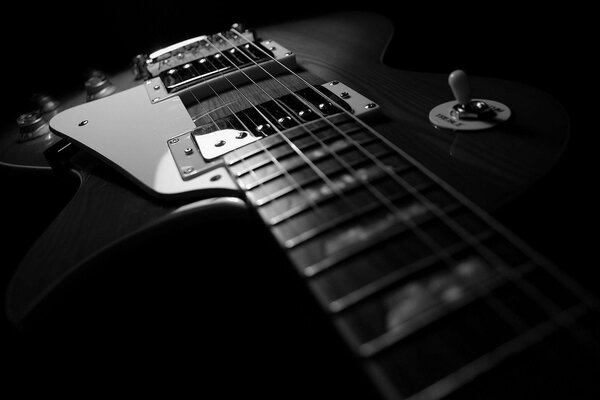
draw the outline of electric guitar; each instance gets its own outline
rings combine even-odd
[[[224,351],[233,365],[245,365],[233,373],[236,380],[258,367],[257,375],[288,376],[275,365],[265,371],[260,365],[274,359],[293,369],[297,393],[314,393],[315,382],[329,384],[329,394],[380,396],[387,399],[498,398],[561,394],[573,398],[594,398],[600,390],[593,380],[599,373],[598,300],[489,216],[483,209],[493,209],[516,197],[551,168],[563,151],[568,133],[568,118],[558,103],[543,92],[521,84],[485,78],[470,77],[471,92],[510,107],[510,118],[481,132],[436,128],[429,111],[453,98],[445,75],[392,70],[378,62],[394,29],[384,17],[370,14],[346,13],[264,27],[255,34],[238,25],[225,32],[193,38],[135,59],[136,80],[127,72],[111,78],[116,91],[98,76],[93,98],[70,98],[37,138],[26,137],[30,152],[16,144],[17,131],[3,137],[3,164],[78,174],[81,184],[74,197],[22,259],[8,288],[6,309],[10,320],[23,330],[67,344],[74,342],[72,356],[80,361],[77,349],[100,346],[95,358],[114,345],[125,354],[148,335],[135,368],[156,357],[179,371],[173,360],[221,359]],[[269,382],[249,389],[266,397],[295,397],[267,389]],[[307,325],[293,316],[304,307],[317,317]],[[41,122],[21,131],[24,136],[45,125]],[[286,338],[303,336],[304,344]]]

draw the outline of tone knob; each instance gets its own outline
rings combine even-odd
[[[132,61],[131,68],[134,75],[134,80],[145,80],[151,76],[146,68],[146,62],[147,58],[144,54],[139,54],[134,57]]]
[[[98,71],[92,71],[89,78],[85,82],[86,93],[86,97],[87,101],[92,101],[97,99],[106,97],[112,94],[116,91],[116,87],[112,83],[102,72]]]
[[[32,96],[31,101],[33,104],[39,111],[41,115],[46,121],[50,121],[50,119],[56,115],[60,110],[60,103],[56,100],[50,96],[46,94],[36,94]]]
[[[20,135],[19,141],[22,142],[28,141],[36,138],[50,133],[49,127],[47,122],[37,110],[32,112],[24,113],[17,118],[16,122],[18,126]]]

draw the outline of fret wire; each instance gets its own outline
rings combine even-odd
[[[408,398],[406,400],[423,400],[435,398],[443,398],[482,374],[490,370],[502,362],[510,357],[521,353],[531,346],[541,341],[556,331],[558,327],[566,324],[573,325],[577,325],[576,320],[585,314],[586,310],[582,305],[578,305],[563,311],[559,314],[529,330],[512,340],[498,347],[491,352],[486,354],[455,371]]]
[[[303,130],[306,132],[306,129],[310,129],[310,125],[314,125],[316,121],[312,121],[304,122],[299,122],[296,126],[290,129],[297,128],[307,128]],[[255,148],[257,149],[253,149],[247,153],[245,153],[243,157],[250,157],[254,155],[258,154],[263,150],[259,148]],[[347,131],[348,134],[353,134],[362,131],[367,131],[362,127],[360,127],[355,129]],[[286,142],[280,142],[272,144],[266,145],[265,146],[266,149],[271,149]],[[234,165],[242,160],[239,157],[230,161],[228,165]],[[323,130],[327,128],[325,126],[320,128],[315,129],[311,130],[315,133],[321,132]],[[373,140],[377,140],[374,137]]]
[[[332,128],[340,133],[370,158],[385,172],[423,202],[430,211],[434,211],[430,202],[417,192],[415,192],[414,188],[403,180],[399,181],[397,175],[393,173],[375,157],[362,146],[352,139],[334,124],[325,117],[323,120],[332,126]],[[456,264],[457,260],[452,259],[441,247],[424,232],[410,219],[403,220],[410,228],[430,249],[439,253],[448,267]],[[505,318],[507,323],[514,327],[519,325],[515,314],[496,299],[491,298],[487,293],[483,293],[483,298]],[[366,180],[363,185],[392,212],[392,216],[396,218],[401,211]],[[327,150],[357,178],[359,174],[341,158],[337,153],[311,132],[307,130],[312,137],[319,142],[324,149]],[[281,85],[287,91],[301,101],[308,107],[312,107],[287,86],[257,63],[252,60],[253,63]],[[316,91],[310,84],[286,67],[285,68],[306,83],[309,88]],[[333,190],[337,192],[337,188],[333,185],[324,174],[321,174],[326,181],[331,185]],[[438,216],[443,220],[448,220],[447,216],[443,215],[439,216],[439,209],[436,208]],[[343,113],[347,112],[336,104],[331,103]],[[270,97],[266,91],[252,80],[251,81]],[[242,38],[252,45],[257,46],[245,38]],[[218,35],[230,43],[232,43],[222,35]],[[267,54],[268,57],[277,62],[274,58]]]
[[[376,210],[383,205],[376,203],[371,203],[362,207],[353,212],[339,216],[333,219],[329,219],[324,224],[312,228],[308,231],[305,231],[292,238],[288,239],[285,243],[286,248],[291,249],[300,245],[316,237],[316,236],[333,229],[338,225],[351,220],[358,215],[365,215]],[[410,195],[407,193],[398,193],[390,198],[391,203],[392,202],[399,200]],[[450,205],[448,209],[452,209],[454,205]]]
[[[268,160],[262,160],[251,165],[250,169],[256,169],[264,166],[270,163]],[[236,177],[241,177],[247,174],[250,170],[242,170],[235,173]],[[371,138],[360,142],[364,144],[369,144],[378,140],[377,138]],[[263,150],[259,148],[257,152],[253,151],[249,154],[246,154],[245,157],[251,157],[259,153]],[[392,150],[388,150],[388,153],[384,154],[379,154],[376,156],[384,156],[390,154],[392,154]],[[325,158],[328,154],[324,154],[316,159],[320,159]],[[237,164],[238,160],[234,162],[228,164],[231,166]],[[266,148],[273,148],[273,146],[266,146]],[[294,151],[290,149],[290,155]],[[350,148],[344,148],[345,151]],[[288,154],[284,155],[287,156]]]
[[[357,255],[365,251],[369,251],[372,247],[382,242],[386,241],[407,231],[407,227],[403,225],[394,225],[383,232],[377,237],[363,241],[360,245],[352,246],[325,258],[314,264],[305,267],[303,272],[306,277],[313,277],[321,273],[339,265],[349,258]],[[421,223],[426,223],[434,217],[430,214],[425,214]],[[451,205],[447,208],[450,211],[454,210],[454,206],[458,207],[459,203]]]
[[[487,259],[491,258],[496,260],[494,265],[506,272],[506,268],[504,268],[504,261],[484,246],[475,242],[470,234],[440,211],[440,209],[418,193],[414,193],[426,206],[431,211],[447,222],[454,231],[472,246],[477,249],[480,254],[487,253]],[[411,161],[430,177],[454,194],[459,199],[472,208],[478,209],[470,202],[465,202],[466,199],[462,196],[457,196],[457,192],[430,172],[419,163],[373,129],[367,125],[357,117],[347,112],[333,102],[333,106],[338,108],[343,113],[345,113],[357,122],[382,140],[401,155]],[[242,38],[262,52],[269,58],[283,67],[300,80],[310,89],[319,93],[312,84],[308,83],[305,79],[295,73],[289,68],[271,56],[254,44],[250,42],[247,38]],[[349,137],[340,130],[338,131],[349,140],[366,155],[372,159],[375,163],[379,164],[381,168],[385,170],[385,167],[365,149]],[[388,172],[391,177],[408,190],[410,190],[411,185],[394,174]],[[264,71],[277,81],[285,88],[293,94],[287,86],[282,83],[263,68]],[[527,294],[532,297],[531,290],[521,287]],[[572,329],[570,330],[579,336],[579,331]],[[325,119],[325,121],[331,124],[335,130],[335,126]],[[490,220],[485,217],[486,222],[490,223]],[[232,29],[237,34],[239,34],[238,30]],[[585,296],[591,299],[591,296]]]
[[[267,221],[271,226],[275,226],[283,222],[292,217],[297,215],[306,210],[306,205],[299,205],[295,207],[287,210],[283,213],[271,218]],[[317,200],[316,202],[319,203],[326,201],[332,198],[331,194]],[[406,193],[400,193],[393,197],[392,196],[392,201],[400,199],[402,197],[406,196]],[[423,190],[432,185],[428,181],[419,186],[420,190]],[[359,189],[359,186],[348,189],[349,190],[354,190]],[[375,177],[376,181],[382,177]],[[407,169],[411,167],[403,167],[402,169]]]
[[[406,266],[396,270],[379,278],[360,288],[329,303],[329,310],[333,313],[340,313],[360,304],[387,288],[391,287],[407,277],[424,269],[432,265],[438,259],[436,255],[432,255],[423,259],[417,260]],[[464,242],[459,242],[448,247],[449,251],[454,254],[469,248]],[[482,241],[492,236],[494,231],[488,230],[477,235],[478,240]]]
[[[333,140],[332,144],[343,142],[345,147],[341,149],[342,151],[352,149],[346,143],[348,142],[337,140]],[[313,157],[308,157],[314,161],[326,158],[327,154],[320,154]],[[371,138],[366,140],[362,140],[361,143],[368,145],[379,140],[376,138]],[[264,160],[256,163],[252,165],[253,169],[259,168],[265,165]],[[316,143],[306,146],[305,148],[309,153],[313,151],[311,148],[319,144],[315,142]],[[244,176],[247,171],[241,170],[235,174],[239,177]],[[289,154],[283,154],[282,157],[286,157],[294,152],[290,149]],[[385,149],[389,154],[393,151],[389,149]],[[378,156],[382,156],[382,152],[376,155]],[[281,147],[282,146],[277,146],[273,148]]]
[[[276,171],[271,174],[257,180],[258,181],[252,182],[252,186],[247,186],[247,190],[252,190],[256,186],[260,184],[266,183],[272,180],[276,179],[282,175],[282,171]],[[308,157],[314,162],[319,161],[326,159],[330,154],[323,154],[323,155],[312,158]],[[300,165],[296,165],[291,168],[285,168],[290,172],[300,169],[306,165],[301,164]],[[390,152],[385,151],[383,152],[377,153],[377,157],[381,157],[385,156]],[[330,173],[332,174],[340,172],[344,168],[337,168]],[[358,164],[364,164],[365,160],[360,160],[362,161],[355,163]]]
[[[443,303],[437,304],[414,316],[410,319],[404,322],[403,329],[399,330],[389,330],[363,343],[359,338],[352,335],[354,342],[359,343],[358,348],[361,355],[368,358],[373,357],[385,351],[409,336],[417,333],[418,331],[451,312],[455,312],[468,306],[482,297],[475,292],[480,291],[474,286],[470,286],[463,297],[451,303]],[[481,286],[486,288],[489,292],[501,288],[511,281],[503,279],[502,275],[495,273],[480,282]],[[525,325],[519,323],[518,328],[513,327],[514,333],[518,336],[524,332],[528,331]],[[526,263],[519,268],[520,272],[525,273],[535,267],[532,263]]]
[[[261,207],[290,193],[294,191],[296,188],[288,186],[280,189],[261,199],[256,201],[256,206]],[[312,178],[302,183],[305,185],[312,183],[319,180],[318,176],[317,178]]]

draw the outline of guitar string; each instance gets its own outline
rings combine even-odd
[[[214,91],[214,90],[211,85],[211,91],[212,89],[214,93]],[[234,115],[235,115],[237,119],[237,116],[234,112],[233,116]],[[215,93],[216,94],[218,95],[218,93]],[[195,95],[194,96],[195,98]],[[219,97],[220,97],[220,96],[219,95]],[[229,107],[228,106],[228,108],[229,108]],[[318,114],[317,113],[317,115],[318,115]],[[211,117],[212,119],[212,116]],[[259,141],[260,141],[260,140],[259,139]]]
[[[339,197],[351,206],[355,206],[342,191],[337,188],[326,174],[319,168],[288,138],[284,135],[281,135],[281,131],[277,126],[273,125],[278,134],[294,151]],[[291,114],[278,102],[263,87],[259,85],[245,72],[239,67],[224,53],[208,39],[205,40],[240,72],[256,87],[262,91],[275,105],[289,117],[295,119],[295,115]],[[307,133],[311,134],[311,132],[304,124],[300,124],[298,127],[305,130]],[[360,181],[359,175],[355,173],[354,175],[356,180]],[[253,61],[251,58],[244,53],[248,60]],[[263,115],[263,116],[268,123],[269,120]],[[251,105],[256,109],[256,107],[252,103]],[[268,152],[271,152],[267,149],[264,149]],[[230,83],[229,79],[226,78]]]
[[[494,264],[501,272],[508,279],[514,282],[535,302],[552,316],[561,311],[559,307],[549,298],[533,285],[517,276],[505,263],[503,259],[478,241],[460,225],[450,218],[434,204],[427,199],[407,182],[383,166],[380,161],[361,145],[353,140],[326,118],[323,119],[358,148],[368,157],[378,164],[383,171],[426,204],[427,208],[443,220],[464,240],[481,254],[487,255],[486,259],[492,259]],[[411,161],[438,183],[441,181],[413,159],[408,157],[399,149],[358,118],[335,104],[333,105],[352,118],[370,132],[382,140],[401,155]],[[318,90],[304,79],[259,46],[243,36],[235,29],[230,30],[237,35],[285,69],[300,80],[308,88],[319,94]],[[586,342],[591,342],[598,349],[598,345],[591,334],[583,334],[582,329],[575,330],[572,326],[565,326],[568,330],[572,331],[576,336]],[[290,88],[253,60],[250,60],[293,95],[296,95]],[[456,192],[446,184],[444,185],[460,201],[469,206],[470,210],[474,208],[470,202],[465,202],[463,196],[456,196]],[[587,303],[588,298],[582,298],[574,291],[575,296]],[[493,226],[485,215],[483,219]],[[222,38],[230,43],[223,35],[219,34]],[[545,265],[536,260],[543,267],[547,269]],[[532,255],[525,251],[528,256],[532,258]],[[569,286],[570,291],[574,289]],[[590,304],[585,304],[590,308]]]
[[[291,176],[284,166],[282,166],[271,153],[259,140],[258,143],[265,152],[265,153],[269,155],[269,156],[277,167],[286,175],[291,179],[295,186],[299,188],[301,193],[305,193],[304,189],[302,189],[301,185],[293,180]],[[252,107],[256,110],[256,105],[252,104],[252,102],[242,93],[240,91],[229,79],[225,76],[224,72],[220,72],[220,75],[224,77],[229,83],[237,92],[242,94],[242,95],[245,99],[250,105]],[[309,196],[305,194],[305,196],[304,196],[311,204],[316,211],[319,211],[318,205],[313,202]],[[211,43],[212,46],[224,57],[233,65],[235,66],[235,64],[217,48]],[[291,146],[290,146],[298,155],[303,156],[303,152],[302,154],[299,149],[295,149]],[[286,114],[287,115],[293,119],[296,117],[292,114],[291,116],[286,110],[282,108],[282,109]],[[280,107],[282,106],[271,97],[272,100]],[[268,119],[262,115],[266,122],[268,122]],[[361,215],[357,216],[361,219],[365,217]],[[252,80],[253,79],[249,78],[244,72],[244,75],[250,79],[248,80]],[[276,127],[278,134],[282,134],[281,133]],[[207,58],[208,61],[212,64],[211,60]],[[282,136],[284,140],[288,138]],[[321,174],[326,177],[325,173]],[[211,88],[214,92],[214,88],[211,87]],[[257,84],[253,81],[252,81],[255,85]],[[342,196],[344,196],[343,192],[342,191]],[[197,98],[196,97],[197,102],[199,102]],[[302,122],[297,120],[296,122]],[[304,156],[303,159],[307,159]],[[320,214],[320,211],[316,213]],[[434,248],[430,250],[434,251]],[[251,172],[254,173],[253,169]],[[306,130],[306,127],[303,128]],[[213,67],[215,67],[214,64]],[[316,166],[313,167],[316,168]],[[289,139],[288,142],[289,144]]]
[[[391,148],[411,162],[443,187],[449,189],[455,196],[459,200],[472,208],[472,211],[476,212],[485,219],[489,219],[488,215],[481,212],[473,203],[447,184],[447,183],[441,180],[418,162],[372,128],[366,124],[359,118],[343,109],[336,104],[332,104],[349,117],[369,131],[374,135],[385,142]],[[308,88],[312,90],[320,96],[320,91],[302,77],[298,75],[291,69],[260,47],[240,34],[235,28],[230,30],[240,36],[249,44],[253,46],[271,60],[277,63],[291,74],[296,77]],[[289,91],[292,91],[284,84],[266,70],[253,61],[258,66],[273,79],[277,81],[283,87]],[[511,232],[503,231],[506,236],[513,236],[512,239],[517,239]],[[522,243],[518,244],[526,248],[528,252],[535,253],[525,245]],[[596,301],[591,295],[589,301],[596,305]],[[577,285],[573,292],[577,292],[581,289]],[[363,149],[366,155],[370,154],[367,149]],[[536,254],[535,257],[529,253],[533,260],[534,257],[542,258]],[[356,147],[361,147],[360,143],[356,143]],[[547,263],[547,260],[542,259],[542,263]],[[353,139],[348,137],[348,140],[353,141]],[[375,157],[371,153],[370,157]],[[382,170],[387,170],[383,166]],[[437,208],[434,203],[432,206]],[[496,228],[502,228],[500,225]],[[345,134],[341,130],[340,133]]]
[[[263,69],[263,71],[267,72],[270,76],[276,80],[289,91],[292,93],[292,91],[284,85],[277,79],[272,76],[271,74],[264,70],[265,69],[259,66],[259,68]],[[550,310],[546,308],[546,313],[547,311],[550,315],[554,315],[556,312],[557,307],[553,307],[555,308],[551,308]],[[507,276],[507,278],[515,278],[514,272],[512,271],[511,270],[511,274]],[[493,300],[491,301],[494,303],[496,302],[494,298],[492,297],[488,298]],[[252,60],[249,61],[252,61],[255,65],[259,65],[257,63]],[[428,238],[425,235],[425,239],[429,242]],[[518,279],[517,282],[518,285],[520,282],[520,280]],[[500,308],[504,308],[505,307],[501,304],[499,305],[503,306]],[[223,56],[228,59],[228,57],[224,55]],[[423,239],[423,236],[420,235],[419,236]],[[451,264],[455,264],[454,260]],[[231,44],[228,40],[224,38],[226,40]],[[257,84],[253,81],[253,82],[255,85]],[[442,249],[442,251],[445,251],[445,249]],[[517,275],[516,278],[518,278],[520,278]],[[214,47],[216,48],[217,47],[213,45],[213,47]],[[327,146],[323,146],[326,148],[327,148]],[[331,154],[331,150],[329,148],[330,152]],[[414,227],[413,229],[413,231],[415,231]],[[507,274],[505,273],[504,275],[506,276]],[[414,224],[409,224],[412,225],[414,226]],[[323,145],[322,141],[321,144]],[[221,37],[223,37],[222,34]],[[242,73],[244,72],[242,71],[241,71]],[[246,75],[245,72],[244,75]],[[217,50],[219,51],[218,48]],[[259,86],[261,85],[256,85]],[[486,294],[487,296],[487,291]],[[493,307],[496,308],[498,307]],[[345,134],[344,136],[346,136]],[[514,279],[510,279],[512,280]],[[478,287],[477,289],[479,289]],[[222,55],[222,52],[221,53]],[[239,68],[238,69],[239,71]],[[264,89],[263,90],[264,92]],[[307,105],[308,107],[308,104]],[[481,251],[480,252],[481,254]],[[438,253],[439,255],[439,252]],[[506,317],[505,318],[506,320]]]
[[[282,135],[280,130],[275,126],[276,132],[302,159],[335,193],[353,209],[355,208],[353,203],[347,197],[344,192],[340,191],[333,183],[326,174],[322,171],[309,159],[305,156],[303,152],[284,135]],[[226,59],[251,82],[255,86],[258,88],[269,98],[287,115],[295,119],[289,112],[266,91],[233,62],[217,47],[210,40],[206,39],[207,42]],[[309,129],[303,124],[297,126],[309,133],[315,139],[323,145],[322,141],[315,137]],[[360,184],[365,185],[365,182],[361,180],[356,171],[352,170],[356,180]],[[226,76],[225,78],[239,93],[239,89],[233,85],[229,79]],[[365,215],[356,215],[357,218],[364,219]],[[383,204],[389,206],[389,202],[386,198]],[[246,58],[252,61],[249,57],[242,52]],[[265,148],[266,153],[271,154],[269,150]],[[252,107],[257,108],[249,101]],[[263,115],[263,116],[267,122],[269,120]],[[307,103],[304,104],[312,109]],[[319,114],[317,111],[316,113],[317,117]],[[433,247],[431,251],[435,251]],[[353,213],[348,214],[352,215]]]
[[[212,87],[211,88],[212,90]],[[235,114],[234,113],[234,115],[235,115]],[[317,115],[318,115],[318,114],[317,113]],[[237,115],[236,116],[237,118]],[[260,140],[259,141],[260,143]]]
[[[495,309],[498,314],[503,316],[506,322],[514,328],[517,332],[522,329],[522,324],[513,312],[492,295],[478,286],[475,286],[473,289],[480,292],[481,298],[488,303],[491,307]],[[421,240],[426,243],[428,247],[438,255],[449,267],[457,264],[457,260],[444,248],[440,246],[424,232],[419,226],[409,219],[404,221]],[[275,101],[270,95],[244,72],[237,65],[236,68],[250,80],[255,86],[260,87],[262,91],[274,101]],[[324,149],[328,150],[330,154],[335,155],[330,148],[303,126],[303,128],[319,142]],[[236,65],[212,43],[211,44],[214,48],[234,66]],[[366,183],[362,182],[365,186],[371,186],[372,192],[377,190],[367,181]],[[353,169],[346,164],[346,169]],[[396,213],[401,211],[396,208]],[[342,159],[340,163],[345,163]],[[392,202],[392,207],[396,206]],[[287,110],[283,109],[284,113]],[[278,131],[279,135],[282,132]]]
[[[270,152],[266,151],[267,150],[263,143],[262,144],[259,138],[256,142],[266,153],[277,168],[281,169],[286,176],[299,192],[304,193],[304,189],[300,185]],[[209,79],[204,81],[221,102],[246,130],[246,131],[251,132],[246,125],[239,117],[222,98],[210,83]],[[318,208],[318,207],[308,195],[304,195],[308,200],[310,205],[314,208],[316,213],[325,217]],[[227,80],[237,93],[242,93],[225,75],[221,70],[220,75]],[[256,180],[260,182],[253,168],[251,168],[250,173]],[[188,91],[192,94],[199,106],[201,103],[192,90]],[[249,103],[251,107],[256,108],[244,94],[244,99]],[[258,125],[250,117],[249,120],[256,128]],[[244,157],[241,162],[245,165],[247,161]],[[206,58],[209,63],[215,67],[210,59]],[[191,64],[195,71],[198,72],[194,66]],[[263,186],[262,181],[259,186]],[[216,122],[215,125],[219,128]]]
[[[218,51],[227,59],[232,65],[236,66],[237,69],[239,70],[239,68],[235,65],[236,64],[230,61],[232,60],[229,60],[230,59],[221,52],[220,52],[221,51],[217,49],[217,51]],[[252,79],[252,81],[256,86],[256,81],[255,83]],[[216,46],[215,46],[211,43],[212,46],[216,48]],[[265,118],[265,120],[269,121],[268,120],[268,119]],[[320,115],[318,113],[315,115]],[[243,74],[247,76],[245,73]],[[283,110],[284,112],[287,110]],[[330,152],[331,152],[331,151],[329,148]],[[252,59],[251,61],[253,61]],[[259,86],[258,84],[257,86]],[[278,133],[280,133],[279,131]],[[244,55],[245,55],[245,54],[244,53]],[[256,63],[255,62],[255,64],[256,64]],[[248,76],[248,78],[249,78],[249,77]],[[251,80],[251,79],[250,78],[250,80]],[[228,81],[229,81],[229,80],[228,79]],[[230,81],[230,83],[231,83],[231,82]],[[236,87],[236,89],[237,89],[237,88]],[[262,88],[261,87],[261,89],[262,89]],[[263,91],[264,91],[264,90],[263,89]],[[194,97],[195,97],[195,96],[194,95]],[[273,98],[273,100],[274,100],[274,99]],[[258,110],[257,109],[257,111],[258,111]],[[260,111],[259,112],[260,114]],[[261,114],[262,116],[262,113]],[[264,118],[264,115],[263,116]],[[310,133],[310,132],[309,131],[309,133]],[[322,144],[323,144],[323,143],[322,142]]]

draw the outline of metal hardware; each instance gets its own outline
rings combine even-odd
[[[329,96],[332,94],[336,96],[351,109],[351,111],[355,116],[363,118],[372,114],[380,109],[378,105],[364,96],[339,81],[335,80],[322,85],[323,89],[330,93]]]
[[[485,102],[481,100],[471,100],[465,104],[456,104],[450,109],[449,113],[452,118],[456,120],[490,120],[496,116],[496,112]]]
[[[149,74],[146,68],[146,56],[142,54],[138,54],[133,58],[131,66],[132,72],[134,75],[134,79],[137,80],[148,79]]]
[[[209,54],[218,52],[209,45],[208,40],[217,42],[219,47],[232,47],[226,43],[218,43],[219,35],[213,35],[211,36],[203,35],[179,42],[154,52],[149,55],[146,62],[146,67],[150,74],[154,77],[167,70],[188,63],[190,63]],[[247,29],[242,32],[243,39],[237,36],[230,38],[241,44],[247,41],[255,42],[254,35]],[[220,48],[222,52],[228,48]]]
[[[260,134],[266,136],[272,134],[274,131],[273,127],[270,124],[266,123],[264,124],[259,125],[256,127],[256,131]]]
[[[258,140],[258,137],[252,135],[245,131],[241,131],[232,129],[226,129],[204,134],[191,134],[203,158],[208,161],[221,156],[236,149]]]
[[[101,98],[107,97],[116,92],[116,88],[108,78],[100,72],[96,72],[86,80],[85,84],[86,94],[86,101],[92,101]]]
[[[20,115],[17,119],[16,122],[18,126],[20,135],[19,140],[21,142],[25,142],[50,133],[49,128],[47,121],[43,118],[39,112],[35,111]]]
[[[447,129],[454,131],[472,131],[486,129],[493,127],[509,119],[511,115],[510,108],[503,104],[492,100],[475,99],[471,99],[471,88],[467,74],[461,70],[455,70],[448,76],[448,83],[456,101],[450,101],[440,104],[432,109],[429,114],[429,120],[435,127]]]
[[[46,94],[36,94],[31,97],[31,101],[37,108],[41,115],[45,120],[49,122],[51,118],[55,116],[60,110],[60,103],[56,100],[50,96]]]

